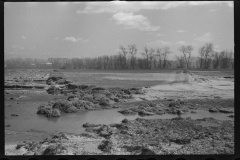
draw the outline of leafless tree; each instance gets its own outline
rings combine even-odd
[[[167,62],[168,56],[171,52],[169,48],[170,47],[163,47],[162,50],[163,55],[162,53],[163,57],[163,68],[166,68],[167,64]]]
[[[184,68],[184,63],[185,59],[184,61],[184,56],[176,56],[177,62],[178,60],[177,67],[178,68]]]
[[[126,48],[124,48],[121,44],[120,47],[119,47],[122,52],[122,57],[123,61],[122,66],[123,64],[122,69],[127,69],[127,56],[128,52]]]
[[[186,67],[189,68],[189,64],[191,56],[191,52],[193,51],[193,47],[190,45],[184,46],[184,45],[180,47],[179,50],[179,51],[183,53],[183,56],[186,63]]]
[[[213,44],[211,43],[206,43],[205,45],[199,48],[200,62],[200,68],[204,68],[206,69],[210,67],[210,64],[212,60],[211,58],[212,58],[214,52],[213,49]]]
[[[157,48],[157,49],[156,53],[157,51],[156,56],[158,60],[159,64],[158,68],[162,68],[162,56],[163,58],[162,48]]]
[[[136,63],[136,59],[137,49],[135,44],[131,45],[128,45],[128,47],[130,58],[130,68],[133,69],[135,68]]]

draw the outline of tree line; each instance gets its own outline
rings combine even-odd
[[[137,58],[138,50],[135,44],[129,45],[126,47],[120,45],[118,54],[109,56],[105,55],[93,58],[48,58],[47,60],[26,58],[27,59],[17,58],[7,59],[5,62],[5,68],[42,68],[81,69],[155,69],[178,68],[190,68],[211,69],[209,68],[217,69],[221,69],[234,68],[234,61],[233,52],[227,50],[219,52],[214,51],[212,43],[206,43],[205,45],[201,46],[198,50],[199,57],[197,57],[197,61],[192,61],[192,56],[191,54],[194,49],[192,45],[183,45],[177,49],[182,53],[180,56],[176,56],[176,60],[169,60],[168,58],[171,52],[169,47],[164,47],[152,48],[145,46],[142,52],[138,53],[142,56]]]

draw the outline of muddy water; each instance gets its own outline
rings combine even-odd
[[[59,132],[66,132],[77,133],[84,132],[85,129],[81,126],[85,123],[104,124],[118,123],[125,118],[132,120],[141,116],[137,115],[130,116],[126,115],[123,115],[116,111],[122,110],[121,108],[108,110],[103,110],[87,111],[78,113],[70,114],[65,114],[58,118],[47,118],[41,115],[37,115],[36,112],[37,108],[26,105],[26,106],[20,108],[12,106],[11,110],[8,106],[5,110],[5,124],[10,124],[10,127],[5,128],[8,130],[21,131],[26,131],[32,129],[43,131],[52,132],[58,131]],[[194,110],[198,113],[187,113],[181,116],[184,118],[189,117],[193,119],[200,119],[206,117],[211,117],[216,119],[225,120],[233,120],[233,118],[226,117],[231,114],[211,113],[207,111],[203,110]],[[157,118],[162,119],[170,119],[176,117],[177,115],[166,114],[162,115],[157,115],[142,117],[140,118],[153,119]],[[14,113],[20,115],[16,117],[11,117],[10,113]]]

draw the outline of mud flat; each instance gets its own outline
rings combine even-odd
[[[209,118],[194,120],[187,118],[185,119],[180,117],[168,120],[136,118],[136,120],[129,120],[125,119],[119,124],[101,125],[103,126],[93,129],[96,134],[79,134],[59,133],[47,138],[40,142],[28,141],[22,143],[14,146],[15,150],[12,145],[12,153],[20,153],[26,155],[84,155],[91,154],[114,155],[152,155],[156,154],[160,155],[175,154],[234,154],[234,142],[233,127],[234,129],[233,121],[222,121]]]
[[[5,127],[6,154],[15,155],[55,155],[68,154],[72,155],[97,154],[126,154],[130,155],[141,154],[233,154],[234,148],[234,83],[231,78],[227,78],[212,76],[205,76],[192,73],[171,73],[171,76],[163,76],[158,73],[136,75],[130,78],[129,75],[123,73],[119,74],[95,75],[88,74],[88,77],[95,76],[100,76],[106,85],[107,78],[111,80],[111,87],[92,85],[97,82],[90,84],[80,83],[81,79],[69,80],[67,72],[56,72],[52,71],[46,71],[30,72],[18,74],[12,73],[5,77],[6,82],[14,83],[15,86],[23,82],[14,80],[14,75],[17,77],[26,74],[40,75],[45,78],[41,80],[33,79],[34,83],[47,86],[45,88],[31,89],[20,87],[16,90],[9,88],[5,92],[5,119],[7,123]],[[59,124],[58,119],[69,119],[66,117],[86,116],[88,113],[106,109],[111,110],[109,114],[113,113],[119,121],[113,124],[104,124],[99,121],[91,122],[86,121],[80,123],[87,133],[74,132],[75,128],[80,126],[75,124],[68,129],[71,132],[63,132],[59,133],[57,128]],[[41,121],[46,120],[46,123],[51,122],[57,132],[51,131],[42,131],[40,124],[38,128],[21,131],[14,130],[15,122],[21,120],[25,123],[25,118],[34,120],[36,116]],[[141,86],[131,87],[113,87],[113,82],[117,84],[120,81],[128,82],[135,83],[136,79],[145,84],[152,84],[154,78],[162,83],[148,87]],[[214,115],[215,119],[206,117],[208,115]],[[25,79],[24,85],[29,85]],[[109,121],[114,117],[109,116]],[[27,109],[22,109],[27,106]]]

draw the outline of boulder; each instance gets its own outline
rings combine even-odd
[[[113,147],[113,141],[112,143],[111,139],[108,139],[104,140],[99,144],[98,149],[102,150],[104,152],[111,152],[111,151]]]
[[[100,124],[94,124],[87,123],[83,124],[84,129],[85,128],[90,127],[98,127],[102,125]]]
[[[181,101],[177,101],[179,100],[175,101],[169,103],[169,107],[180,107],[181,106],[181,102],[180,104]]]
[[[54,109],[58,109],[62,112],[69,113],[73,113],[78,112],[78,110],[72,103],[72,102],[66,100],[62,100],[61,99],[57,100],[53,105],[52,108]]]
[[[92,102],[93,100],[93,96],[90,94],[86,94],[80,99]]]
[[[129,120],[125,118],[125,119],[122,120],[122,123],[128,123]]]
[[[47,93],[49,94],[58,95],[56,94],[61,94],[61,90],[60,87],[56,86],[52,85],[54,86],[50,86],[47,90]]]
[[[209,111],[210,112],[218,112],[218,109],[214,108],[210,108]]]
[[[67,88],[72,90],[73,89],[79,89],[79,85],[77,84],[71,83],[65,86],[67,87]]]

